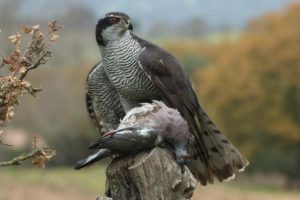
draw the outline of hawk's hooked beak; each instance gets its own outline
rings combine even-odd
[[[130,19],[126,19],[126,22],[128,26],[128,29],[132,31],[133,29],[133,27]]]
[[[133,27],[131,23],[130,23],[128,27],[128,29],[132,31],[133,29]]]

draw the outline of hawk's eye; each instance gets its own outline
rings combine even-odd
[[[117,24],[120,20],[120,18],[114,17],[112,17],[111,20],[112,24]]]

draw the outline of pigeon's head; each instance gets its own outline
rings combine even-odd
[[[132,28],[131,20],[129,16],[123,13],[119,12],[109,12],[111,13],[107,13],[104,17],[99,20],[96,26],[96,38],[98,45],[105,46],[106,43],[110,41],[118,40],[125,34],[131,31],[132,31],[133,27]]]

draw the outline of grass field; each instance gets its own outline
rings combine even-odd
[[[23,169],[19,167],[5,168],[0,168],[0,200],[58,200],[62,199],[67,200],[95,200],[96,196],[103,195],[105,184],[105,180],[104,167],[98,165],[92,168],[84,170],[76,171],[70,168],[48,169]],[[234,181],[230,183],[215,184],[204,188],[198,186],[194,194],[193,200],[247,200],[298,200],[300,196],[300,192],[296,192],[286,191],[282,189],[267,185],[251,184],[239,184],[239,182]]]

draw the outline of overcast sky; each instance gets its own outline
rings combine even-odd
[[[181,23],[191,18],[201,17],[209,26],[219,26],[225,24],[234,27],[242,27],[252,18],[261,14],[267,11],[276,11],[280,10],[289,3],[298,0],[149,0],[122,0],[124,1],[116,0],[89,0],[89,5],[95,10],[97,15],[100,16],[104,13],[114,10],[120,10],[129,13],[134,18],[136,18],[146,23],[150,23],[160,21],[165,21],[171,23]]]
[[[251,18],[258,16],[268,11],[278,11],[283,9],[289,2],[300,2],[300,0],[19,0],[22,4],[20,13],[25,17],[32,15],[37,15],[39,17],[53,17],[61,15],[71,6],[75,4],[79,4],[90,9],[97,19],[98,18],[111,11],[120,11],[125,12],[131,16],[135,21],[144,22],[140,25],[146,27],[152,24],[161,22],[165,23],[176,24],[183,23],[191,19],[199,17],[203,19],[210,27],[219,27],[225,25],[232,28],[243,28]],[[0,0],[0,2],[10,1],[12,0]]]

